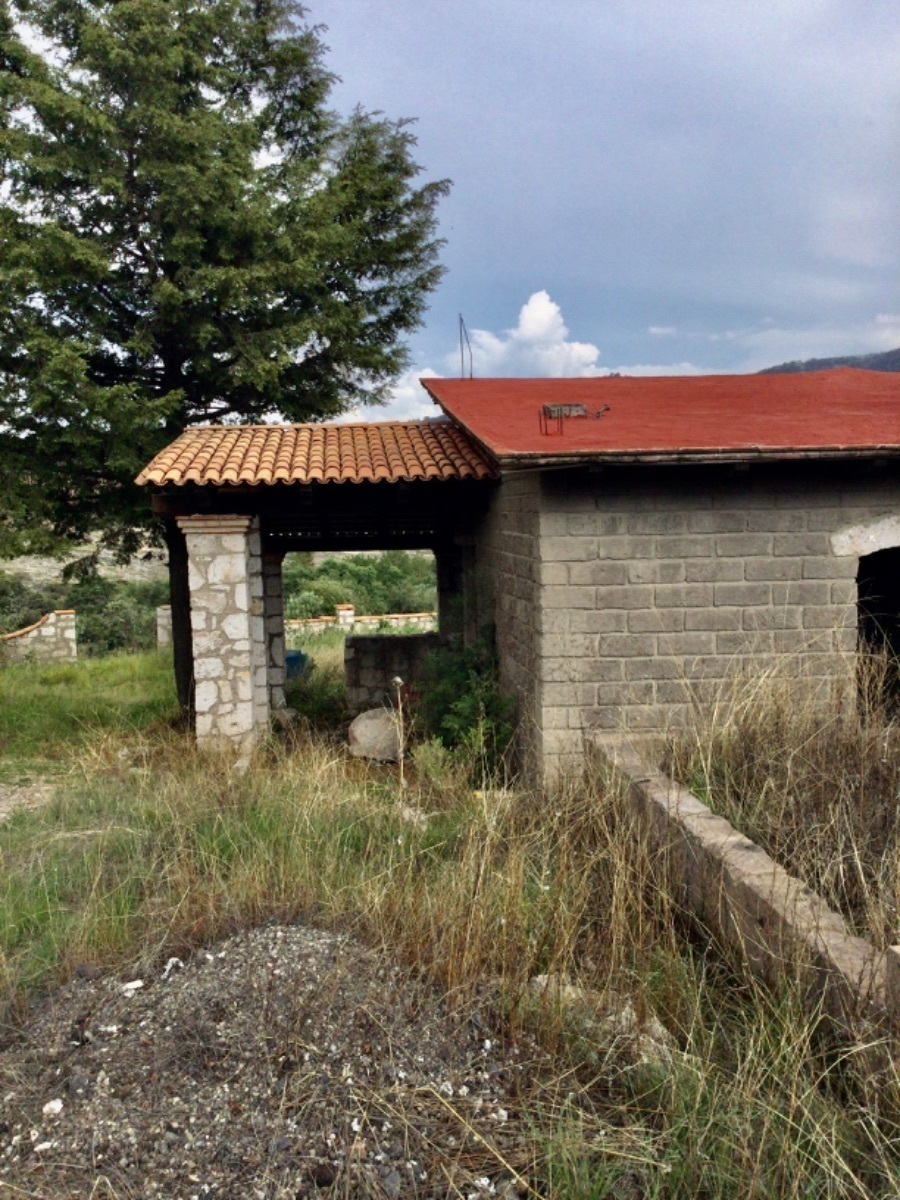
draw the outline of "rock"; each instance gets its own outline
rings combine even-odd
[[[316,1187],[321,1188],[326,1188],[331,1186],[335,1182],[336,1174],[334,1167],[329,1162],[315,1165],[312,1170],[312,1180]]]
[[[529,992],[543,1003],[554,1004],[574,1024],[576,1032],[594,1042],[608,1054],[632,1066],[643,1065],[671,1067],[677,1048],[674,1039],[654,1014],[647,1012],[643,1017],[639,1017],[631,998],[614,992],[604,994],[573,984],[562,976],[550,974],[532,977],[528,985]]]
[[[391,711],[385,708],[379,708],[366,711],[357,716],[351,724],[348,732],[350,753],[354,756],[372,759],[378,761],[398,761],[400,750],[399,738],[395,718]]]
[[[399,1172],[394,1168],[382,1179],[382,1188],[389,1200],[397,1200],[400,1194],[402,1186],[402,1178]]]

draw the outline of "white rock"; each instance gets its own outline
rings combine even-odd
[[[400,750],[400,745],[396,721],[392,713],[383,707],[366,711],[357,716],[351,724],[348,732],[350,755],[381,761],[398,761]]]
[[[45,1116],[56,1116],[63,1110],[63,1103],[62,1099],[55,1098],[49,1101],[43,1106],[42,1111]]]

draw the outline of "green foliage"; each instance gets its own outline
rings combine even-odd
[[[416,714],[427,736],[437,738],[449,749],[460,749],[476,770],[491,775],[500,768],[514,731],[514,703],[500,688],[497,662],[491,635],[485,630],[476,643],[466,647],[444,646],[434,651],[427,660]]]
[[[309,554],[293,554],[286,558],[283,571],[286,615],[293,618],[305,618],[332,614],[336,603],[353,603],[359,615],[426,612],[435,610],[437,599],[434,561],[432,557],[403,551],[389,551],[380,555],[347,555],[328,559],[315,567]]]
[[[358,110],[342,121],[329,106],[330,76],[318,32],[296,0],[21,0],[0,6],[0,307],[0,462],[9,485],[0,526],[0,551],[12,553],[53,535],[77,539],[96,529],[125,550],[135,543],[134,527],[148,521],[146,497],[131,483],[140,466],[187,425],[203,421],[256,420],[276,410],[295,421],[337,414],[352,404],[377,400],[408,359],[402,338],[421,321],[427,294],[440,278],[435,210],[446,182],[419,183],[408,124]]]
[[[152,649],[156,643],[156,606],[168,603],[168,585],[164,582],[142,582],[114,581],[91,572],[75,578],[32,587],[12,575],[0,571],[0,632],[10,632],[35,622],[45,613],[62,608],[75,608],[79,653],[87,655],[105,654],[115,651],[138,651]]]

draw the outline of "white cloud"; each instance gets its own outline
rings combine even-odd
[[[485,377],[504,376],[555,377],[604,375],[610,372],[599,365],[600,350],[595,344],[568,340],[569,331],[564,322],[559,305],[551,299],[545,289],[532,294],[520,311],[517,325],[499,335],[485,330],[472,330],[471,338],[475,376]]]
[[[648,327],[648,332],[651,336],[660,337],[674,336],[676,334],[677,330],[675,326],[662,326],[652,325]]]
[[[367,422],[416,420],[438,417],[442,414],[419,382],[421,378],[436,377],[439,373],[428,367],[410,369],[402,374],[392,389],[388,402],[383,406],[361,406],[351,410],[338,419],[340,423],[363,421]]]

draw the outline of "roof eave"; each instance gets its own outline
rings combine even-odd
[[[571,467],[585,465],[666,464],[733,464],[809,460],[868,459],[900,458],[900,445],[863,447],[751,448],[741,448],[717,450],[701,449],[687,449],[675,451],[576,451],[547,454],[542,451],[519,452],[514,454],[504,454],[497,451],[489,451],[499,464],[501,472],[528,468]]]

